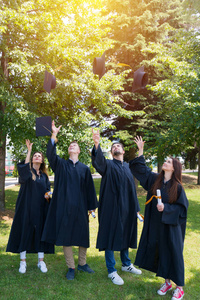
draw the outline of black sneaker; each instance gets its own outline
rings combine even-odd
[[[86,264],[82,266],[78,265],[78,269],[79,271],[83,271],[89,273],[96,273],[87,265],[89,264]]]
[[[75,269],[69,268],[68,273],[67,271],[66,278],[69,280],[73,280],[75,276]]]

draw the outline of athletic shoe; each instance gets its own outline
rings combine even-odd
[[[165,283],[161,285],[161,288],[156,292],[160,295],[165,295],[168,291],[172,289],[172,287],[171,283],[165,282]]]
[[[117,274],[117,271],[115,271],[113,272],[109,274],[108,273],[108,278],[111,278],[111,280],[114,284],[119,285],[123,285],[124,283],[123,279]]]
[[[66,278],[69,280],[73,280],[75,277],[75,269],[69,268],[68,273],[67,271]]]
[[[20,265],[19,272],[23,274],[26,273],[26,261],[20,261]]]
[[[174,292],[173,295],[174,296],[170,299],[173,300],[181,300],[184,296],[184,292],[182,288],[178,287],[177,287]]]
[[[78,265],[78,269],[79,271],[83,271],[89,273],[96,273],[87,265],[89,264],[86,264],[82,266]]]
[[[139,275],[142,274],[142,271],[134,267],[132,263],[130,266],[124,266],[123,264],[121,270],[124,271]]]
[[[44,261],[39,261],[37,265],[39,269],[40,269],[42,273],[46,273],[48,270]]]

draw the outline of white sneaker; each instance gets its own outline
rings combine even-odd
[[[134,267],[132,263],[130,266],[122,266],[121,270],[124,271],[139,275],[142,274],[142,271]]]
[[[23,274],[26,273],[26,261],[20,261],[20,265],[19,272]]]
[[[46,273],[48,270],[44,261],[39,261],[37,265],[40,270],[42,271],[40,272]]]
[[[117,274],[117,271],[115,271],[113,272],[109,274],[108,273],[108,278],[111,278],[111,280],[114,284],[119,285],[123,285],[124,283],[123,279]]]

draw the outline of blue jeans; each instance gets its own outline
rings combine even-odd
[[[106,249],[105,252],[105,256],[106,264],[108,271],[109,274],[115,271],[117,271],[114,266],[116,262],[114,256],[114,251]],[[129,253],[128,249],[125,249],[120,251],[120,257],[123,265],[125,266],[129,266],[131,265],[131,261],[129,257]]]

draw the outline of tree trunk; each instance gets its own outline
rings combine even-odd
[[[133,147],[132,147],[128,150],[130,151],[126,151],[124,156],[124,160],[128,162],[129,161],[135,158],[136,156],[136,149]],[[139,181],[133,176],[136,188],[137,192],[138,190]]]
[[[6,143],[6,133],[0,127],[0,211],[6,210],[5,209],[5,163]],[[8,66],[6,57],[4,52],[2,52],[1,59],[1,66],[3,71],[4,79],[8,80],[8,70],[7,66]],[[0,114],[2,117],[2,121],[3,123],[3,118],[5,111],[6,104],[4,101],[4,103],[0,101]]]
[[[162,157],[158,155],[157,158],[157,170],[159,174],[162,170],[163,161],[164,161],[163,157]]]
[[[6,143],[6,137],[4,136],[2,136],[2,132],[0,129],[0,211],[4,211],[5,209],[5,161]]]
[[[197,185],[200,185],[200,147],[199,145],[198,152],[198,176]]]

